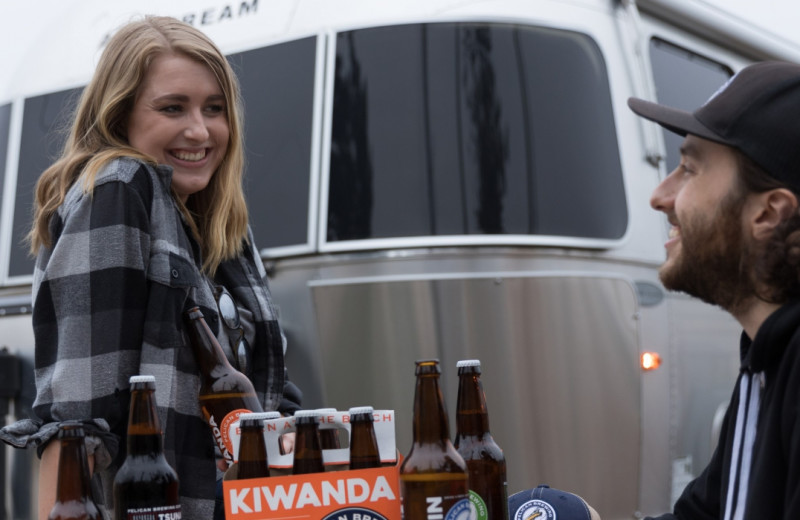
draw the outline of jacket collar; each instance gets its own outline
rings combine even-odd
[[[743,332],[740,341],[741,370],[753,373],[760,372],[771,366],[776,365],[780,360],[790,340],[800,326],[800,300],[793,300],[783,305],[769,316],[760,327],[753,341]]]

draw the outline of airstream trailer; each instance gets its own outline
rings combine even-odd
[[[23,241],[30,223],[33,183],[58,152],[66,119],[108,36],[136,12],[174,15],[205,30],[230,58],[239,75],[245,100],[247,162],[246,189],[253,227],[288,341],[287,366],[304,393],[306,407],[371,405],[397,411],[399,451],[410,447],[414,359],[433,357],[441,359],[446,401],[454,411],[457,359],[481,358],[494,437],[507,453],[509,493],[544,483],[582,495],[607,520],[635,518],[668,510],[685,483],[702,469],[714,448],[717,411],[727,403],[738,368],[738,325],[726,313],[683,295],[665,292],[658,278],[668,223],[648,206],[649,193],[676,163],[677,140],[629,112],[625,101],[632,95],[694,109],[739,68],[762,58],[798,59],[800,50],[700,2],[672,0],[444,0],[365,1],[351,0],[242,0],[109,2],[95,0],[62,3],[35,22],[42,37],[0,81],[0,346],[0,399],[8,422],[28,415],[32,402],[31,258]],[[4,509],[8,518],[33,518],[38,465],[34,452],[4,449]],[[662,362],[656,370],[643,370],[641,355],[656,351]]]

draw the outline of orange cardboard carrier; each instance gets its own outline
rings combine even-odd
[[[266,478],[239,480],[224,479],[223,486],[225,500],[226,520],[401,520],[399,464],[396,447],[394,410],[374,410],[374,425],[383,467],[357,470],[348,470],[349,450],[346,440],[342,449],[323,449],[323,458],[326,468],[324,473],[278,476]],[[294,431],[294,418],[289,417],[265,421],[265,436],[272,475],[290,472],[294,455],[279,453],[279,439],[282,434]],[[346,431],[347,435],[340,431],[340,439],[349,439],[349,412],[338,411],[323,415],[320,424],[321,429],[333,428]]]

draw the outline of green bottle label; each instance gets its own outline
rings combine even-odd
[[[475,513],[474,520],[488,520],[488,513],[486,505],[484,501],[480,495],[471,489],[469,492],[469,498],[474,508]]]

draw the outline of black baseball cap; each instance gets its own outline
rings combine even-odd
[[[738,149],[773,177],[796,189],[800,189],[800,64],[776,61],[764,61],[745,67],[731,78],[700,107],[693,112],[678,109],[636,98],[629,98],[628,105],[637,114],[662,126],[670,131],[683,136],[690,134]]]

